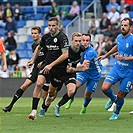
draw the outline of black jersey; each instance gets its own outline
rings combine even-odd
[[[45,47],[43,48],[42,48],[38,56],[35,61],[35,66],[39,65],[37,64],[39,63],[43,61],[44,61],[44,60],[46,56],[46,51]],[[32,50],[33,54],[36,48],[40,43],[40,41],[37,45],[35,42],[32,44]]]
[[[73,50],[71,46],[69,46],[69,54],[68,63],[71,63],[72,65],[72,67],[76,67],[79,62],[80,62],[81,56],[82,54],[85,50],[84,46],[80,45],[80,46],[77,52]]]
[[[45,60],[46,65],[47,65],[51,63],[61,56],[63,48],[64,49],[68,49],[69,45],[68,39],[66,35],[62,32],[58,31],[60,32],[56,35],[52,37],[50,33],[47,34],[42,37],[41,41],[40,46],[44,48],[46,47],[47,51],[47,54]],[[53,67],[66,67],[68,63],[68,60],[65,60],[56,66]]]

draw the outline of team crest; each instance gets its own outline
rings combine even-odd
[[[129,46],[128,42],[127,44],[126,42],[126,48],[130,47]]]
[[[58,42],[57,41],[57,38],[54,38],[54,43]]]

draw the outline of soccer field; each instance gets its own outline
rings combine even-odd
[[[93,98],[92,102],[90,104],[87,109],[87,113],[84,115],[79,115],[80,110],[83,103],[83,98],[75,98],[75,100],[70,109],[65,109],[64,105],[60,110],[61,116],[59,117],[55,117],[53,108],[56,103],[58,102],[59,98],[55,99],[55,100],[51,105],[45,117],[41,118],[38,115],[36,120],[29,120],[27,116],[31,111],[31,106],[32,98],[21,98],[15,105],[11,112],[6,113],[2,111],[2,108],[8,105],[11,99],[12,98],[1,98],[0,101],[0,133],[132,133],[133,131],[133,115],[129,115],[129,110],[130,112],[133,108],[133,101],[130,97],[125,99],[125,103],[121,111],[121,113],[118,119],[118,120],[113,121],[109,121],[109,117],[111,116],[112,112],[109,112],[104,109],[104,106],[108,99],[106,98]],[[39,109],[42,101],[40,99],[40,103],[38,108],[38,112],[39,114]]]

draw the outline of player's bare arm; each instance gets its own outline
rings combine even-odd
[[[45,66],[44,71],[44,73],[49,73],[49,72],[52,68],[53,67],[57,65],[62,62],[68,58],[68,49],[64,50],[62,50],[62,55],[58,57],[60,58],[58,58],[50,64]]]
[[[101,61],[102,60],[109,56],[109,55],[113,54],[117,52],[117,45],[115,45],[111,50],[104,55],[98,57],[97,60]]]
[[[67,68],[67,72],[70,73],[80,72],[85,71],[88,69],[89,69],[90,61],[88,60],[84,60],[83,64],[77,66],[76,68],[72,67],[71,66]]]
[[[1,55],[2,61],[3,59],[4,67],[3,65],[4,71],[7,71],[7,66],[6,57],[4,52],[2,52]]]
[[[41,50],[41,47],[38,45],[35,50],[34,54],[32,58],[28,63],[27,66],[30,67],[33,65],[37,57]]]

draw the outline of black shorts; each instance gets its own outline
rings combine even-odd
[[[46,83],[45,83],[42,89],[45,91],[48,91],[49,87],[50,84]],[[60,91],[63,85],[63,83],[61,84],[57,87],[57,92]]]
[[[32,71],[28,77],[28,79],[32,81],[34,84],[37,80],[38,75],[39,71],[39,68],[37,67],[33,67]]]
[[[66,72],[66,68],[65,67],[63,68],[64,67],[60,68],[55,67],[51,69],[50,74],[50,78],[51,84],[55,87],[61,86],[64,82],[65,86],[69,83],[73,83],[76,84],[76,74],[74,73],[68,73]]]

